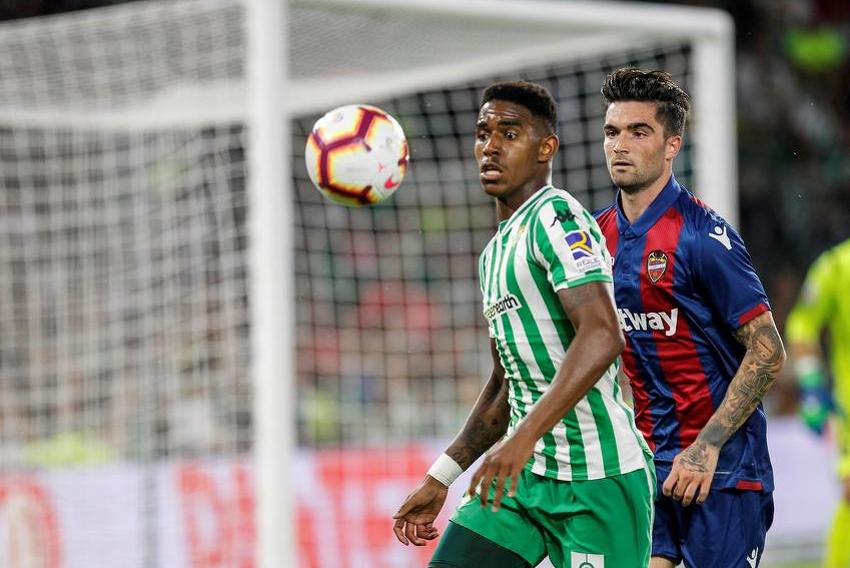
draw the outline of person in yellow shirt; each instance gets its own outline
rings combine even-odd
[[[843,485],[843,494],[828,535],[825,567],[830,568],[850,568],[850,504],[850,422],[847,418],[850,411],[850,239],[820,254],[809,269],[800,295],[787,320],[786,333],[794,363],[794,368],[801,394],[799,413],[805,424],[816,434],[821,435],[830,419],[834,425],[839,450],[838,473]],[[823,363],[828,354],[832,385],[830,389]],[[821,352],[821,335],[825,330],[828,336],[827,353]]]

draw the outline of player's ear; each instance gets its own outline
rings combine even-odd
[[[542,136],[538,149],[538,162],[547,162],[552,160],[559,147],[559,138],[553,134]]]
[[[678,154],[681,148],[682,144],[682,136],[678,135],[672,135],[667,137],[665,143],[665,157],[667,160],[671,160],[675,158]]]

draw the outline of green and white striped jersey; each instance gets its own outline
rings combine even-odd
[[[509,383],[510,422],[508,433],[512,432],[550,385],[575,334],[575,330],[560,304],[556,291],[592,282],[612,282],[612,261],[599,228],[592,216],[568,192],[545,185],[503,222],[478,259],[485,315]],[[633,413],[622,397],[617,380],[618,361],[611,365],[585,397],[550,431],[537,442],[530,464],[533,473],[562,480],[589,480],[623,474],[646,467],[645,455],[652,455],[635,425]]]

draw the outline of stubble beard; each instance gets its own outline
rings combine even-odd
[[[618,181],[618,180],[612,178],[616,186],[622,191],[627,194],[632,195],[636,194],[645,189],[650,185],[650,181],[644,176],[631,176],[630,179]]]
[[[656,182],[663,173],[663,167],[656,172],[648,172],[645,170],[638,171],[622,180],[618,181],[612,176],[612,181],[620,190],[629,195],[634,195],[648,188]]]

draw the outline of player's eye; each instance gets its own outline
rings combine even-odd
[[[512,130],[509,130],[505,132],[505,138],[509,140],[513,140],[519,137],[517,132]]]
[[[479,131],[476,133],[476,137],[477,141],[486,141],[487,137],[488,137],[488,133],[484,131]]]

